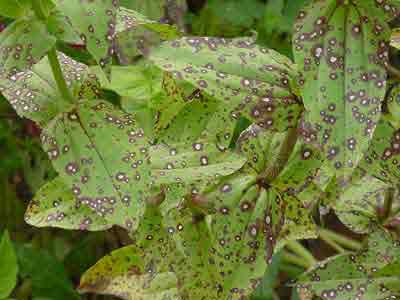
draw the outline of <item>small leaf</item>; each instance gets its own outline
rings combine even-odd
[[[143,135],[143,130],[138,127],[133,115],[128,114],[115,108],[110,103],[99,101],[80,102],[74,109],[56,116],[44,129],[42,135],[42,141],[44,148],[61,178],[73,192],[78,204],[89,206],[92,210],[107,220],[110,225],[118,225],[130,230],[135,229],[144,211],[150,172],[147,159],[148,151],[148,141]]]
[[[18,259],[20,266],[20,274],[22,278],[30,278],[32,281],[32,293],[33,297],[39,297],[63,300],[76,300],[80,299],[66,273],[63,265],[59,261],[44,250],[36,250],[28,246],[20,246],[17,250]]]
[[[33,18],[27,19],[23,18],[15,21],[4,30],[0,35],[0,52],[2,56],[2,63],[0,71],[1,74],[12,75],[19,72],[28,70],[36,63],[55,45],[56,39],[48,33],[47,29],[45,24],[38,20]]]
[[[118,8],[117,3],[119,1],[111,0],[102,0],[98,1],[82,0],[56,0],[55,3],[58,9],[65,14],[69,21],[81,38],[81,40],[85,43],[88,50],[100,65],[101,67],[105,67],[111,63],[111,58],[114,48],[113,41],[115,37],[115,33],[117,13]]]
[[[302,95],[307,112],[306,119],[317,132],[316,140],[322,145],[329,164],[339,176],[351,173],[358,164],[363,154],[367,149],[380,116],[380,108],[385,95],[386,75],[384,65],[387,61],[387,42],[389,38],[389,27],[386,23],[389,19],[398,14],[398,8],[394,1],[383,2],[369,1],[352,1],[321,0],[313,2],[299,13],[298,19],[295,25],[294,48],[295,60],[304,73],[304,84],[302,88]]]
[[[134,64],[138,57],[149,54],[149,48],[158,45],[164,40],[169,40],[179,38],[181,34],[176,27],[171,25],[158,23],[149,19],[143,15],[135,11],[121,7],[118,12],[117,21],[116,53],[122,65]]]
[[[36,193],[35,197],[30,204],[25,215],[25,221],[31,225],[38,227],[55,227],[73,230],[87,230],[92,231],[105,230],[111,227],[111,224],[107,224],[106,220],[95,213],[88,207],[79,203],[75,198],[75,196],[69,187],[65,185],[63,181],[58,177],[44,186]]]
[[[304,295],[304,300],[313,299],[313,295],[325,299],[335,299],[340,300],[355,299],[360,296],[366,299],[395,299],[400,296],[399,284],[400,282],[399,277],[393,274],[380,274],[380,271],[394,262],[400,251],[399,242],[392,240],[389,234],[379,229],[369,237],[369,246],[356,253],[344,254],[329,258],[315,266],[311,270],[300,276],[297,287],[300,295]]]
[[[8,232],[6,231],[2,236],[0,244],[0,267],[1,265],[0,272],[0,299],[9,297],[16,285],[17,281],[18,267],[16,254],[15,253],[14,247],[10,239]]]
[[[164,70],[169,72],[178,80],[185,80],[208,95],[218,100],[220,104],[217,110],[207,127],[210,137],[216,136],[220,145],[229,146],[238,119],[243,116],[262,127],[278,131],[284,131],[296,124],[302,107],[296,102],[296,98],[291,91],[291,85],[297,75],[292,63],[286,58],[274,51],[257,46],[252,39],[229,39],[206,37],[186,37],[181,39],[165,43],[151,52],[150,59],[158,66]]]

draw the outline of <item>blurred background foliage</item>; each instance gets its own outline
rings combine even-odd
[[[15,283],[0,281],[0,298],[7,285],[16,286],[11,295],[11,299],[26,300],[30,299],[39,300],[99,300],[112,298],[90,295],[80,295],[74,290],[82,273],[103,256],[113,250],[129,243],[129,238],[120,229],[112,229],[106,232],[96,233],[66,231],[54,229],[38,229],[28,226],[24,221],[24,211],[35,192],[47,181],[55,176],[55,172],[41,149],[39,140],[40,130],[30,121],[19,118],[2,96],[0,103],[0,241],[3,235],[3,241],[0,246],[0,272],[11,272],[18,267],[18,275]],[[253,35],[257,37],[257,42],[291,57],[291,37],[293,24],[298,11],[308,0],[168,0],[121,0],[121,5],[138,11],[151,18],[162,22],[175,23],[188,34],[202,36],[236,37]],[[283,283],[303,270],[285,263],[281,255],[276,255],[272,266],[268,271],[263,282],[252,298],[258,300],[297,299]],[[88,64],[92,63],[92,59],[81,45],[58,45],[60,49],[72,57]],[[2,19],[0,31],[11,21]],[[8,258],[6,263],[1,261],[1,255]]]

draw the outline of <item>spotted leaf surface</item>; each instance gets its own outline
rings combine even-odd
[[[199,141],[189,145],[185,144],[167,145],[162,144],[152,147],[150,151],[151,166],[152,172],[152,178],[155,183],[159,185],[163,184],[188,183],[204,180],[208,181],[212,181],[224,176],[231,174],[242,167],[246,161],[243,157],[227,149],[220,149],[213,143]]]
[[[0,79],[0,90],[5,97],[21,117],[25,117],[37,122],[40,126],[44,126],[59,113],[68,108],[70,104],[65,102],[59,93],[48,62],[47,58],[44,58],[30,70],[19,72],[11,75],[1,74]],[[58,57],[67,84],[76,97],[81,96],[82,87],[85,82],[89,82],[89,72],[87,66],[73,60],[64,54],[58,52]]]
[[[400,131],[391,125],[390,117],[384,116],[379,122],[370,147],[365,155],[364,160],[360,163],[360,168],[369,174],[385,182],[391,182],[396,183],[400,175],[400,167],[399,163],[400,159]]]
[[[60,114],[45,127],[42,136],[43,146],[61,177],[70,188],[76,197],[77,203],[88,206],[109,222],[123,227],[129,230],[136,227],[144,211],[146,192],[146,186],[149,182],[149,171],[146,158],[148,149],[147,140],[143,135],[143,130],[138,127],[133,116],[118,110],[111,105],[101,101],[80,102],[72,111]]]
[[[167,265],[162,263],[158,257],[157,261],[159,264],[155,264],[155,257],[152,257],[147,254],[148,249],[144,249],[134,246],[128,246],[114,252],[100,260],[97,264],[87,271],[81,280],[80,290],[84,292],[92,292],[104,294],[114,295],[127,300],[176,300],[183,299],[178,295],[177,288],[177,279],[174,273],[169,271]]]
[[[53,10],[48,17],[46,22],[48,31],[59,40],[68,43],[78,45],[83,44],[79,34],[75,31],[68,19],[61,12],[57,10]]]
[[[265,129],[255,124],[251,124],[246,130],[242,132],[237,142],[237,146],[240,152],[247,157],[247,164],[254,169],[255,172],[260,173],[272,165],[276,160],[280,149],[285,138],[285,133],[276,133]]]
[[[113,41],[115,36],[117,12],[118,8],[118,1],[114,0],[101,0],[97,1],[85,0],[56,0],[55,3],[58,9],[64,13],[75,30],[79,35],[89,51],[102,68],[111,63],[111,59],[114,49]]]
[[[212,136],[216,136],[221,145],[229,145],[236,124],[239,117],[243,116],[263,127],[283,131],[296,124],[301,108],[291,90],[291,84],[297,75],[290,61],[273,50],[269,50],[256,45],[253,39],[229,39],[205,37],[186,37],[181,39],[165,43],[151,52],[150,59],[161,68],[169,72],[178,80],[185,80],[208,95],[220,101],[220,104],[214,116],[208,124],[207,130]]]
[[[298,288],[305,300],[310,299],[316,296],[322,299],[336,299],[340,300],[355,299],[397,299],[400,297],[399,282],[399,277],[394,274],[379,274],[382,269],[391,265],[399,254],[399,242],[393,240],[386,232],[378,231],[369,238],[369,242],[367,247],[358,253],[345,254],[333,257],[321,262],[316,266],[299,278]]]
[[[1,72],[7,75],[12,75],[18,72],[25,71],[31,68],[36,63],[54,46],[56,39],[48,33],[47,29],[45,24],[38,20],[33,18],[24,18],[15,21],[4,30],[0,35],[0,53],[2,57]]]
[[[219,101],[196,90],[189,95],[185,94],[186,104],[179,113],[177,113],[170,123],[168,127],[159,132],[158,136],[161,141],[167,143],[187,143],[191,144],[200,139],[203,132],[216,111],[219,104]]]
[[[55,227],[73,230],[87,230],[92,231],[105,230],[111,227],[106,220],[94,212],[88,207],[80,203],[76,200],[74,195],[70,188],[66,185],[64,183],[61,178],[57,178],[48,183],[39,190],[30,204],[25,215],[25,220],[27,223],[36,227]]]
[[[296,195],[300,194],[304,191],[315,186],[315,179],[323,162],[323,159],[320,150],[315,147],[305,144],[302,140],[298,140],[288,161],[285,167],[272,184],[277,188],[283,191],[286,191],[291,194]]]
[[[177,275],[175,270],[184,270],[185,264],[171,237],[163,223],[163,217],[157,208],[149,205],[146,209],[143,219],[137,230],[132,236],[135,241],[134,245],[118,250],[101,260],[93,267],[85,273],[81,280],[80,290],[86,292],[93,292],[104,294],[116,295],[124,299],[133,300],[140,299],[144,300],[148,299],[171,300],[186,299],[179,296],[177,291],[178,287]]]
[[[140,56],[149,54],[149,48],[159,44],[164,40],[169,40],[177,38],[181,36],[176,27],[166,24],[162,24],[149,19],[141,14],[135,11],[121,7],[118,12],[117,21],[116,53],[120,61],[123,65],[132,64]]]
[[[295,25],[294,46],[295,60],[304,74],[302,94],[307,113],[307,120],[316,131],[316,139],[324,146],[325,154],[330,164],[338,175],[345,175],[352,171],[358,164],[363,154],[367,149],[380,116],[382,102],[385,94],[386,76],[384,65],[387,61],[388,55],[387,43],[389,39],[390,31],[386,23],[389,19],[398,14],[398,3],[394,1],[376,1],[372,0],[352,1],[319,0],[313,2],[299,13],[298,19]]]
[[[349,227],[352,231],[360,233],[367,233],[373,230],[379,222],[379,217],[377,214],[378,207],[383,207],[385,197],[387,190],[390,186],[378,179],[366,176],[361,179],[354,182],[341,192],[334,206],[335,211],[342,223]]]

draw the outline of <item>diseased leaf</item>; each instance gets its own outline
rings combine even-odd
[[[19,115],[30,119],[42,126],[44,126],[59,113],[67,109],[71,104],[66,102],[62,97],[58,90],[46,57],[31,69],[11,75],[1,74],[0,79],[0,90]],[[84,89],[83,84],[91,84],[88,67],[73,60],[64,54],[58,52],[58,57],[67,84],[76,97],[80,97]]]
[[[301,106],[296,102],[296,98],[291,91],[291,85],[297,75],[292,64],[288,59],[273,51],[257,46],[252,39],[229,39],[205,37],[186,37],[181,39],[165,43],[151,52],[150,58],[157,66],[169,72],[178,80],[185,80],[208,95],[220,101],[217,111],[209,122],[207,129],[211,137],[217,136],[218,142],[223,146],[228,146],[232,138],[237,120],[241,117],[245,117],[263,127],[279,131],[283,131],[295,125],[301,111]]]
[[[186,97],[187,101],[186,105],[182,109],[170,122],[168,127],[159,132],[158,136],[161,141],[167,143],[186,143],[191,144],[200,139],[203,131],[204,131],[216,110],[220,102],[198,91],[194,91],[192,94]]]
[[[87,49],[101,66],[104,67],[111,63],[111,59],[114,49],[113,41],[115,37],[116,22],[118,7],[118,1],[114,0],[102,0],[98,1],[82,0],[55,0],[54,2],[59,10],[64,13],[82,40],[86,45]]]
[[[261,173],[269,167],[276,161],[278,154],[286,135],[285,133],[278,133],[267,130],[255,124],[253,124],[243,131],[239,137],[237,142],[237,146],[240,152],[247,157],[247,163],[256,173]]]
[[[384,202],[387,189],[391,186],[375,178],[366,176],[358,180],[351,181],[349,185],[337,196],[339,196],[336,200],[334,206],[335,212],[341,222],[347,226],[353,231],[359,233],[367,233],[372,231],[380,221],[377,213],[378,207],[382,207]]]
[[[143,130],[137,126],[134,116],[118,110],[108,103],[100,101],[80,102],[74,109],[56,116],[44,129],[42,135],[42,142],[45,150],[63,181],[67,184],[74,194],[78,204],[89,206],[92,210],[107,220],[110,225],[118,225],[130,230],[135,229],[144,211],[147,187],[149,183],[149,171],[147,159],[148,145],[147,139],[143,135]]]
[[[379,122],[372,141],[367,153],[365,155],[364,159],[360,164],[360,168],[365,172],[385,182],[390,182],[397,183],[400,176],[399,160],[400,156],[400,130],[393,127],[390,121],[390,117],[384,116]]]
[[[357,166],[363,154],[367,149],[380,116],[381,106],[385,94],[386,74],[384,67],[388,57],[387,41],[389,40],[389,28],[386,23],[389,19],[398,14],[398,8],[394,1],[374,1],[370,0],[352,1],[319,0],[313,2],[299,13],[298,19],[295,25],[294,48],[295,61],[304,73],[302,95],[307,112],[306,119],[316,131],[315,141],[324,146],[324,151],[329,163],[338,175],[347,175]]]
[[[17,283],[18,266],[17,262],[17,258],[15,252],[14,247],[10,239],[8,232],[6,231],[2,236],[0,244],[0,266],[1,264],[0,273],[0,299],[7,298],[11,293],[15,287]]]
[[[28,70],[36,63],[55,45],[56,39],[48,33],[46,26],[43,22],[33,18],[24,18],[15,21],[4,30],[0,35],[0,53],[2,57],[2,60],[0,68],[0,74],[4,74],[6,76],[11,76],[19,72]]]
[[[360,296],[366,299],[395,299],[400,296],[399,283],[399,277],[394,274],[380,274],[380,270],[385,270],[386,267],[391,265],[399,255],[399,242],[392,240],[388,233],[378,229],[374,234],[370,236],[368,246],[357,253],[344,254],[333,257],[319,263],[306,273],[300,276],[297,287],[304,300],[312,299],[316,296],[322,299],[335,299],[340,300],[355,299]]]
[[[116,295],[123,299],[132,300],[140,299],[145,300],[159,299],[160,300],[176,300],[181,299],[177,293],[178,284],[176,276],[170,266],[173,260],[179,261],[181,255],[176,250],[175,246],[170,239],[165,228],[162,227],[162,217],[155,207],[148,206],[142,222],[134,236],[136,244],[118,250],[98,262],[98,263],[85,273],[81,280],[80,289],[83,292],[94,292],[104,294]]]
[[[302,140],[298,140],[291,154],[285,167],[273,182],[273,186],[283,191],[286,191],[292,195],[296,195],[300,194],[308,188],[316,185],[315,181],[314,181],[323,162],[320,151],[316,148],[310,145],[305,144]]]
[[[82,204],[74,198],[75,196],[69,187],[65,185],[61,178],[57,177],[57,178],[43,186],[36,194],[29,206],[25,215],[25,221],[31,225],[37,227],[55,227],[73,230],[87,230],[92,231],[105,230],[111,227],[113,224],[108,224],[105,219],[94,212],[87,206]]]
[[[177,183],[182,184],[191,183],[197,181],[208,181],[212,182],[220,177],[231,174],[242,167],[246,160],[239,155],[227,149],[220,149],[213,143],[199,141],[189,145],[184,144],[168,145],[159,144],[150,149],[150,154],[152,174],[152,178],[155,184],[172,184]]]

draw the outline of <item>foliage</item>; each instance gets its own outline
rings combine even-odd
[[[35,299],[93,299],[78,294],[74,287],[85,268],[93,264],[80,278],[79,292],[108,295],[130,300],[285,299],[290,289],[281,279],[299,279],[293,285],[292,299],[366,298],[393,299],[400,296],[399,285],[400,197],[399,181],[400,145],[399,72],[396,67],[397,19],[400,15],[400,2],[396,0],[326,0],[292,1],[285,0],[209,1],[198,11],[187,1],[45,0],[0,1],[0,15],[7,18],[7,27],[0,35],[0,91],[6,102],[4,111],[11,120],[0,120],[0,139],[6,146],[0,153],[10,158],[0,162],[11,174],[1,185],[3,195],[0,216],[5,220],[1,227],[12,229],[12,242],[6,230],[0,245],[0,298]],[[10,214],[21,220],[26,205],[20,198],[29,202],[23,220],[36,227],[52,227],[39,231],[14,223]],[[29,192],[24,198],[18,195],[22,183]],[[330,251],[315,251],[321,241]],[[21,138],[28,131],[30,138]]]

